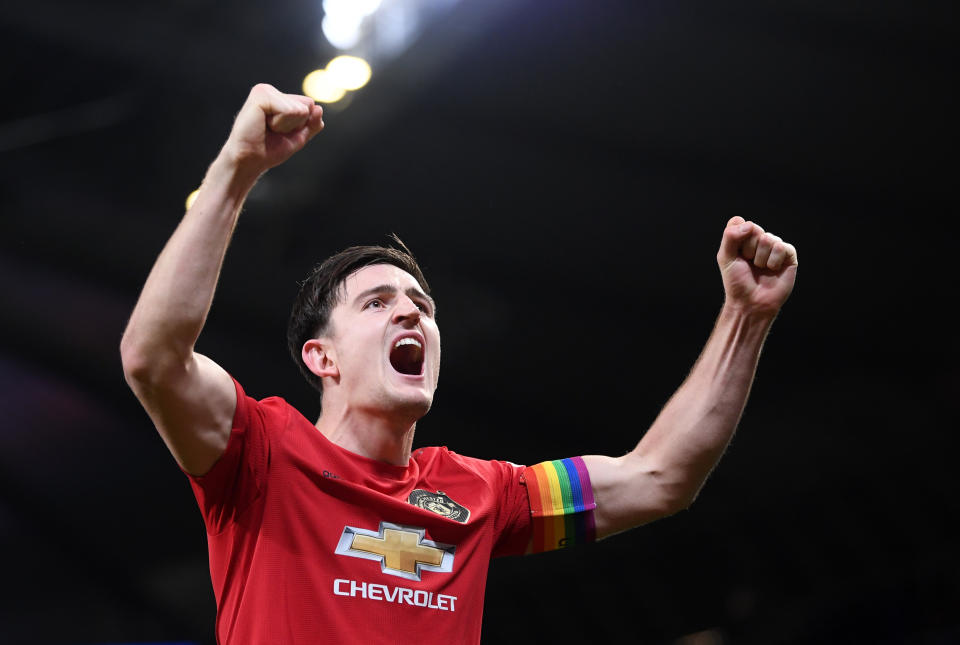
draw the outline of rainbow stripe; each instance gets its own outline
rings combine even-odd
[[[533,530],[532,553],[536,553],[588,543],[595,540],[595,529],[593,511],[596,507],[586,466],[581,456],[539,463],[525,468],[524,477],[527,486],[533,520]]]

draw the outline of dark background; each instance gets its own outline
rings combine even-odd
[[[433,412],[418,425],[417,445],[444,444],[460,453],[525,463],[585,453],[621,454],[634,446],[694,361],[723,302],[715,254],[726,219],[743,214],[796,245],[802,263],[796,288],[767,342],[750,403],[729,451],[692,509],[586,549],[493,562],[487,594],[484,642],[795,643],[960,643],[954,395],[958,387],[956,326],[948,308],[955,297],[956,140],[953,136],[956,26],[953,3],[907,1],[655,2],[463,0],[348,102],[327,107],[325,132],[291,162],[269,173],[251,195],[232,244],[200,350],[214,357],[257,398],[280,393],[311,418],[318,406],[284,350],[286,316],[300,280],[315,262],[351,243],[381,243],[395,230],[416,251],[434,288],[444,340],[443,376]],[[320,2],[40,0],[0,9],[3,68],[0,139],[0,635],[2,643],[212,642],[214,609],[202,522],[188,485],[123,380],[117,347],[146,274],[226,135],[251,85],[263,81],[297,93],[303,75],[335,54],[319,42]]]

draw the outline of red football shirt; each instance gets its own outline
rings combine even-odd
[[[531,537],[531,508],[521,466],[506,462],[472,459],[438,447],[415,449],[408,466],[393,466],[352,453],[330,442],[315,426],[279,397],[255,401],[237,384],[238,405],[226,452],[206,475],[190,479],[207,527],[211,576],[217,603],[216,637],[221,645],[348,643],[479,643],[486,578],[490,557],[523,553]]]

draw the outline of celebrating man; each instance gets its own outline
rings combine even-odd
[[[491,556],[532,553],[586,543],[688,508],[731,439],[748,395],[763,341],[794,283],[798,261],[794,247],[737,216],[726,223],[717,258],[727,298],[712,334],[689,375],[632,451],[621,457],[585,456],[527,466],[464,457],[443,448],[414,448],[415,423],[429,411],[439,376],[441,342],[429,285],[407,248],[353,247],[328,258],[304,281],[289,320],[288,345],[306,379],[322,393],[322,413],[313,424],[280,398],[253,399],[214,361],[193,351],[213,298],[224,255],[246,196],[261,174],[289,158],[323,129],[322,109],[307,97],[284,94],[269,85],[257,85],[242,108],[226,143],[209,169],[198,196],[155,263],[120,343],[125,376],[193,487],[207,527],[211,575],[217,602],[217,641],[224,644],[350,642],[479,643],[484,587]]]

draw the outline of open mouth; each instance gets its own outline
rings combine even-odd
[[[419,375],[422,373],[424,357],[423,346],[416,338],[406,337],[397,341],[391,351],[389,359],[392,366],[397,372],[407,375]]]

